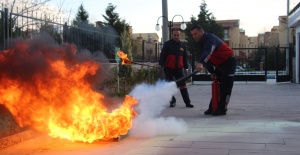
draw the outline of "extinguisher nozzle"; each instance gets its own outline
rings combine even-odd
[[[191,77],[197,73],[199,71],[195,71],[191,73],[176,80],[175,81],[176,85],[179,86],[180,86]]]

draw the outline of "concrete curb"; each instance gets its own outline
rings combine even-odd
[[[24,141],[40,136],[40,134],[34,131],[30,130],[27,130],[16,134],[14,134],[10,136],[4,137],[0,139],[0,150],[17,144]]]

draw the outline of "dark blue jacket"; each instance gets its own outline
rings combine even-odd
[[[187,51],[186,46],[181,42],[177,42],[172,39],[164,43],[160,56],[160,59],[159,63],[162,67],[163,66],[173,69],[180,69],[185,68],[183,69],[188,69]]]
[[[225,62],[233,55],[234,51],[224,42],[219,38],[213,34],[205,32],[200,43],[200,46],[202,50],[202,53],[198,61],[198,62],[209,65],[217,66],[222,64]]]

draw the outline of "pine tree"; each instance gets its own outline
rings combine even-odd
[[[207,5],[204,0],[202,1],[200,8],[200,14],[198,15],[198,19],[195,21],[198,23],[203,27],[206,32],[214,33],[216,35],[220,38],[222,39],[224,34],[222,26],[220,24],[216,23],[216,19],[213,14],[208,11],[210,10],[207,10]]]
[[[121,34],[121,39],[120,37],[121,41],[122,49],[126,54],[127,52],[127,58],[128,56],[129,60],[133,61],[132,52],[132,42],[129,31],[127,30],[125,31]]]
[[[73,22],[73,26],[67,31],[69,32],[71,37],[68,37],[67,40],[68,42],[76,44],[76,45],[79,50],[84,49],[86,49],[90,51],[90,52],[94,52],[100,49],[102,49],[98,44],[101,39],[99,36],[100,34],[100,30],[98,33],[94,33],[94,31],[98,31],[98,29],[95,29],[94,25],[89,23],[89,15],[85,8],[84,8],[83,4],[81,4],[78,9],[78,11]],[[88,30],[95,30],[93,31],[86,31]]]
[[[131,40],[129,31],[125,28],[124,27],[125,31],[121,34],[120,38],[121,42],[121,47],[122,45],[121,49],[122,49],[124,53],[126,53],[129,60],[133,61],[132,52],[132,40]],[[133,73],[132,71],[133,69],[131,65],[127,66],[129,65],[122,65],[121,67],[120,65],[120,70],[125,77],[131,77]]]
[[[185,30],[185,34],[187,34],[187,39],[189,43],[193,43],[193,39],[190,33],[190,28],[194,25],[198,24],[202,26],[206,32],[209,32],[214,34],[220,38],[222,39],[224,35],[223,29],[221,25],[216,22],[216,19],[212,13],[207,9],[207,5],[205,2],[205,0],[203,0],[200,6],[200,12],[197,17],[199,18],[197,18],[193,16],[191,18],[191,24],[189,24],[187,25],[187,29]]]
[[[223,39],[224,33],[224,31],[221,25],[216,22],[216,19],[212,13],[207,9],[207,5],[205,2],[205,0],[203,0],[200,6],[200,12],[197,17],[197,18],[193,16],[191,18],[191,23],[189,24],[187,24],[187,28],[185,31],[186,36],[187,36],[186,40],[188,41],[188,47],[190,52],[191,50],[191,53],[195,53],[194,58],[198,59],[200,52],[196,52],[194,51],[199,51],[191,34],[190,33],[190,28],[194,25],[198,24],[202,26],[205,32],[209,32],[214,34],[220,38]]]
[[[111,3],[109,3],[105,11],[106,15],[107,16],[103,15],[102,15],[105,20],[105,22],[106,22],[111,25],[111,26],[115,28],[115,29],[118,33],[120,35],[125,31],[126,31],[128,26],[130,25],[128,24],[127,24],[125,20],[120,19],[119,14],[115,12],[115,10],[117,6],[116,6]]]
[[[127,24],[125,20],[120,19],[119,14],[115,12],[116,6],[110,3],[109,3],[105,11],[106,15],[102,15],[103,17],[106,21],[105,21],[115,29],[121,37],[120,38],[120,45],[122,49],[127,55],[130,60],[132,60],[132,43],[129,28],[130,27],[129,24]]]
[[[89,16],[87,12],[84,8],[83,4],[81,4],[78,9],[78,11],[76,15],[76,21],[78,22],[82,22],[87,24],[88,22],[88,20]]]
[[[119,19],[119,14],[114,12],[114,11],[116,8],[116,6],[111,3],[109,3],[105,11],[106,15],[107,16],[103,15],[102,15],[104,19],[105,19],[107,23],[111,25],[115,25],[115,24]]]

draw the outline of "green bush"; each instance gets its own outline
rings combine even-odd
[[[145,68],[144,69],[143,65],[141,69],[135,69],[130,66],[122,65],[124,66],[119,66],[119,70],[118,72],[118,67],[113,67],[110,71],[110,77],[103,82],[102,85],[103,89],[102,91],[106,94],[113,97],[114,96],[123,97],[127,94],[138,84],[144,83],[153,84],[159,79],[160,75],[159,76],[160,72],[157,68],[151,68],[147,67]]]

